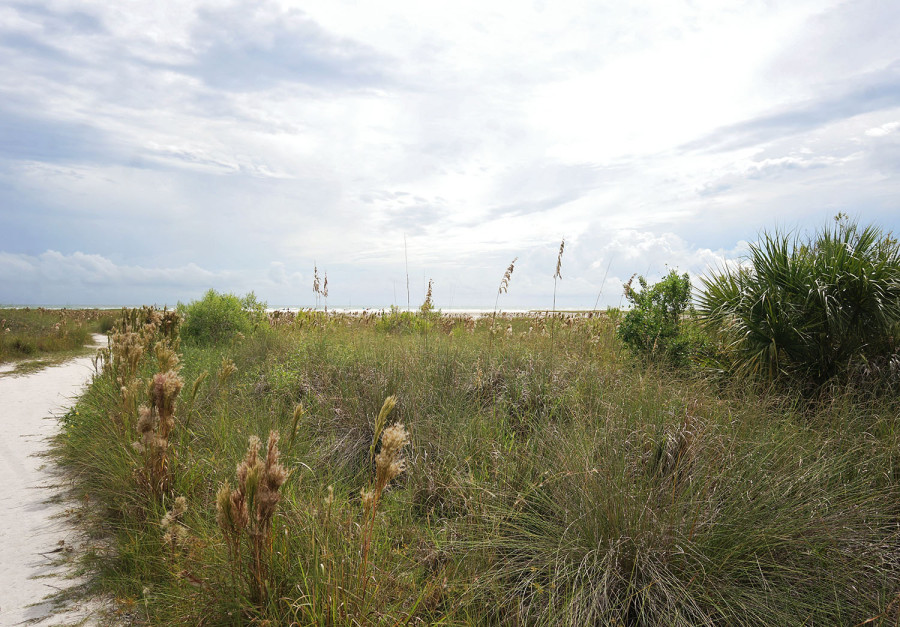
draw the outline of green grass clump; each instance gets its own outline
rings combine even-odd
[[[89,343],[92,332],[100,332],[102,312],[98,310],[80,310],[33,308],[0,309],[0,362],[43,356],[50,354],[74,351]]]
[[[309,313],[273,316],[271,325],[216,345],[187,342],[180,348],[180,394],[168,418],[166,480],[157,491],[142,488],[137,409],[152,402],[145,383],[158,377],[164,365],[149,349],[135,370],[134,398],[125,403],[112,366],[102,372],[65,422],[56,451],[87,499],[87,513],[110,535],[92,563],[98,580],[135,622],[144,624],[275,625],[695,625],[894,624],[900,588],[900,406],[895,396],[873,397],[845,388],[814,404],[774,389],[710,381],[696,371],[635,359],[616,337],[616,320],[602,314],[475,318],[436,316],[428,328],[386,333],[380,316]],[[275,432],[266,451],[248,452],[248,439]]]

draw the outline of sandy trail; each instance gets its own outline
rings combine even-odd
[[[74,622],[89,618],[89,609],[69,607],[62,613],[54,613],[53,605],[43,600],[47,595],[79,583],[65,577],[65,567],[54,564],[62,552],[75,542],[76,533],[65,518],[66,502],[48,502],[60,493],[59,480],[43,454],[48,448],[48,438],[59,431],[57,418],[71,406],[90,378],[92,367],[90,357],[82,357],[23,376],[0,376],[0,626],[25,624],[44,625]],[[95,341],[106,341],[105,336],[94,336]]]

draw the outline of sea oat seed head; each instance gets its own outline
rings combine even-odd
[[[382,452],[386,452],[393,455],[409,442],[408,434],[403,425],[398,422],[385,429],[382,438]]]
[[[561,261],[565,246],[565,239],[563,238],[560,245],[554,278],[561,278]]]
[[[281,487],[288,477],[288,471],[278,462],[280,453],[277,447],[279,436],[278,431],[270,431],[267,449],[267,456],[264,469],[264,481],[266,488],[274,493]]]
[[[386,418],[395,407],[397,402],[397,398],[394,394],[386,398],[380,411],[378,418],[376,422],[379,423],[384,424]]]
[[[501,293],[507,293],[508,288],[512,273],[513,273],[515,264],[517,261],[517,257],[512,260],[512,261],[506,270],[501,281],[500,286],[498,290],[498,295]]]
[[[150,391],[150,400],[155,406],[160,416],[170,416],[174,414],[174,407],[178,396],[183,386],[184,381],[176,372],[170,371],[157,373],[152,380]]]
[[[234,513],[232,503],[232,491],[230,485],[226,481],[219,489],[216,496],[217,516],[217,521],[220,527],[224,530],[231,530],[234,526]]]
[[[381,442],[381,450],[375,459],[376,465],[376,492],[378,493],[392,480],[405,470],[405,463],[400,457],[401,449],[409,442],[407,433],[402,424],[397,423],[385,429]]]
[[[138,433],[145,434],[153,430],[154,424],[154,415],[152,409],[145,405],[139,407],[139,419],[137,425]]]
[[[369,511],[374,503],[374,495],[373,491],[369,490],[361,489],[360,491],[362,507],[363,507],[364,511]]]
[[[218,376],[219,380],[224,383],[228,381],[233,374],[237,372],[237,368],[232,359],[226,357],[222,360]]]

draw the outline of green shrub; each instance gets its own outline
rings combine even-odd
[[[96,323],[96,328],[98,332],[102,334],[106,334],[112,330],[115,326],[115,318],[110,315],[103,315]]]
[[[635,353],[650,357],[663,356],[675,365],[685,365],[689,360],[693,350],[692,345],[699,341],[695,334],[689,333],[682,320],[683,314],[690,310],[691,286],[688,274],[679,275],[673,270],[657,284],[650,286],[642,275],[637,277],[641,290],[637,291],[632,288],[633,277],[624,287],[627,300],[633,305],[626,313],[617,331],[619,336]]]
[[[833,225],[825,227],[810,240],[778,233],[763,233],[758,244],[752,245],[746,264],[735,269],[725,268],[703,280],[704,290],[699,298],[700,312],[707,325],[722,334],[733,352],[734,369],[740,372],[760,374],[771,379],[784,376],[817,386],[839,375],[846,375],[856,364],[886,359],[896,351],[900,318],[900,248],[896,239],[874,226],[862,228],[839,213]]]
[[[177,307],[186,320],[181,327],[181,335],[185,340],[201,344],[213,344],[230,340],[240,333],[245,335],[253,331],[265,318],[266,304],[257,300],[255,294],[251,292],[242,298],[229,293],[219,293],[211,288],[200,301],[193,301],[186,306],[180,303]]]
[[[426,331],[439,316],[439,312],[435,312],[427,300],[417,312],[401,311],[399,307],[392,305],[389,311],[382,311],[375,323],[375,328],[385,333],[409,333]]]

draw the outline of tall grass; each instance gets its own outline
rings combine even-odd
[[[99,310],[80,310],[32,308],[0,309],[0,362],[39,356],[79,349],[89,342],[91,332],[104,332],[108,329],[109,313]]]
[[[136,621],[150,624],[455,625],[660,625],[857,624],[875,617],[884,625],[896,620],[900,563],[900,407],[895,397],[870,398],[848,389],[812,407],[774,389],[711,382],[694,372],[634,361],[616,339],[615,322],[605,315],[569,317],[550,340],[544,316],[496,317],[509,333],[496,334],[463,318],[438,317],[426,351],[419,330],[386,333],[378,316],[301,314],[222,345],[187,343],[180,348],[181,377],[188,383],[233,362],[229,378],[210,377],[193,391],[184,388],[170,437],[171,482],[157,497],[136,489],[135,427],[114,419],[121,406],[121,388],[109,373],[98,375],[63,430],[57,451],[87,498],[86,515],[97,517],[110,535],[111,550],[98,551],[92,566],[103,584]],[[263,455],[248,461],[248,437],[274,431],[293,434],[274,462],[291,478],[279,483],[277,505],[253,534],[239,536],[223,523],[220,486],[234,481],[236,466],[257,467]],[[138,368],[138,380],[152,380],[160,366],[149,353]],[[142,386],[135,402],[149,401]]]

